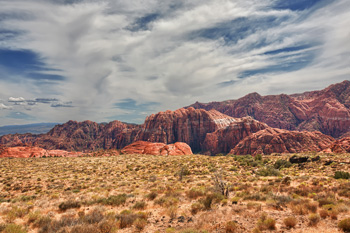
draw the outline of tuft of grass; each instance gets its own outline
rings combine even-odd
[[[346,218],[342,220],[338,223],[338,227],[345,232],[350,232],[350,218]]]
[[[63,202],[58,205],[60,206],[58,206],[61,211],[65,211],[72,208],[79,208],[81,207],[81,203],[79,201],[69,200],[64,202]]]
[[[297,223],[297,219],[293,216],[289,216],[289,217],[284,218],[283,223],[284,223],[286,227],[290,229],[290,228],[294,228],[295,227]]]
[[[110,196],[107,198],[102,198],[97,201],[99,203],[106,205],[117,206],[121,206],[119,205],[125,204],[125,203],[127,199],[127,195],[125,194],[117,194],[119,195],[114,195]]]
[[[2,233],[26,233],[27,231],[22,228],[24,227],[14,224],[10,224],[6,225],[4,229],[3,228]]]
[[[132,207],[133,209],[142,210],[146,208],[147,204],[146,202],[142,201],[138,202],[136,202]]]
[[[315,226],[320,222],[321,218],[319,214],[313,213],[308,216],[309,224],[311,226]]]
[[[275,230],[276,228],[276,221],[268,216],[266,213],[262,213],[262,214],[259,219],[257,223],[257,228],[262,231],[265,230]]]
[[[237,232],[238,226],[237,228],[237,224],[233,221],[228,221],[226,224],[226,225],[225,229],[226,233],[232,233]]]

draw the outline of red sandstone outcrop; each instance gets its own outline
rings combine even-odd
[[[31,147],[21,146],[19,147],[3,147],[0,151],[0,158],[4,158],[8,157],[13,158],[22,158],[43,157],[77,157],[82,155],[84,153],[80,152],[70,152],[62,150],[47,150],[42,148],[36,147]]]
[[[190,147],[185,143],[181,142],[177,142],[173,144],[169,144],[167,145],[163,143],[155,143],[143,141],[137,141],[123,148],[121,151],[124,154],[139,154],[160,155],[191,155],[192,151]]]
[[[329,147],[335,140],[331,137],[323,134],[317,131],[313,132],[309,132],[305,131],[301,132],[297,131],[290,131],[281,129],[273,128],[267,128],[257,132],[245,138],[239,143],[230,152],[230,154],[235,154],[242,155],[249,154],[253,155],[260,154],[283,153],[295,153],[311,151],[321,151]]]
[[[332,153],[330,152],[337,153],[350,153],[350,137],[347,137],[343,138],[334,142],[334,143],[330,145],[331,146],[323,151],[326,152]]]
[[[194,151],[200,151],[203,142],[206,136],[206,134],[225,127],[236,120],[233,118],[225,115],[215,110],[208,111],[200,109],[200,110],[192,108],[184,109],[183,108],[175,111],[160,112],[147,117],[144,124],[140,125],[133,125],[115,121],[108,124],[99,124],[89,121],[80,122],[70,121],[64,124],[55,126],[51,131],[46,134],[36,135],[27,134],[23,135],[6,135],[0,138],[0,143],[7,146],[36,146],[48,149],[59,149],[71,151],[91,151],[99,149],[112,149],[110,148],[120,149],[138,140],[169,144],[177,142],[184,142],[190,145]]]
[[[37,146],[49,150],[58,149],[70,151],[91,151],[99,149],[105,149],[118,148],[116,145],[117,136],[123,131],[128,129],[132,129],[136,126],[130,124],[126,124],[118,121],[114,121],[107,124],[100,124],[90,121],[79,122],[73,121],[68,121],[67,123],[56,126],[46,134],[35,135],[29,134],[21,134],[7,135],[0,137],[0,144],[10,147],[19,146]]]
[[[207,154],[214,155],[220,153],[228,153],[232,149],[242,140],[246,137],[251,135],[256,132],[268,128],[267,124],[260,122],[255,120],[250,117],[245,117],[243,118],[239,118],[234,122],[233,122],[228,126],[224,128],[219,129],[212,133],[207,134],[202,147],[202,151]]]
[[[302,94],[286,95],[285,94],[277,95],[262,96],[257,93],[249,94],[237,100],[232,100],[221,102],[212,102],[207,104],[195,102],[191,107],[204,109],[208,110],[215,109],[227,115],[238,118],[250,116],[259,121],[266,123],[271,127],[273,127],[290,130],[306,131],[319,131],[323,133],[337,138],[350,131],[350,81],[344,81],[344,82],[332,85],[325,89],[320,91],[307,92]]]
[[[181,108],[175,111],[169,111],[157,113],[147,117],[143,125],[142,129],[136,137],[136,140],[155,142],[159,142],[167,144],[178,142],[184,142],[190,145],[193,151],[201,151],[201,146],[207,134],[228,126],[230,123],[235,121],[235,119],[219,112],[215,110],[208,111],[201,109],[188,108],[188,109]]]

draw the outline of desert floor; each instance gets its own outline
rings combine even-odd
[[[201,155],[178,156],[122,155],[105,157],[54,158],[0,159],[0,231],[8,233],[21,232],[142,232],[310,232],[342,232],[350,227],[350,205],[350,180],[347,172],[350,172],[350,154],[298,154],[298,156],[310,156],[310,162],[299,164],[289,164],[288,159],[293,155],[255,156],[220,156],[212,157]]]

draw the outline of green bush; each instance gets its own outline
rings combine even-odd
[[[292,165],[289,161],[281,159],[280,159],[276,161],[274,165],[274,168],[277,169],[288,168],[292,166]]]
[[[279,170],[275,169],[274,167],[268,166],[267,167],[259,169],[257,172],[258,175],[263,176],[280,176],[280,174]]]
[[[104,205],[119,206],[125,203],[127,199],[127,195],[125,194],[117,194],[119,195],[114,195],[110,196],[107,198],[102,198],[98,200],[98,202],[104,204]]]
[[[334,177],[336,179],[350,179],[350,173],[342,171],[336,171]]]
[[[342,220],[338,223],[338,227],[344,231],[345,232],[350,232],[350,218],[347,218]]]
[[[22,228],[23,227],[15,224],[8,224],[3,230],[2,232],[5,233],[26,233],[26,231]]]

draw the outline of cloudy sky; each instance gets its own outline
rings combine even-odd
[[[0,125],[23,124],[41,122],[65,122],[71,119],[80,121],[89,119],[98,122],[117,120],[140,123],[150,114],[168,109],[173,110],[199,101],[206,102],[239,98],[251,92],[257,92],[263,95],[269,94],[292,93],[321,89],[331,84],[350,79],[350,0],[146,0],[0,0]]]

